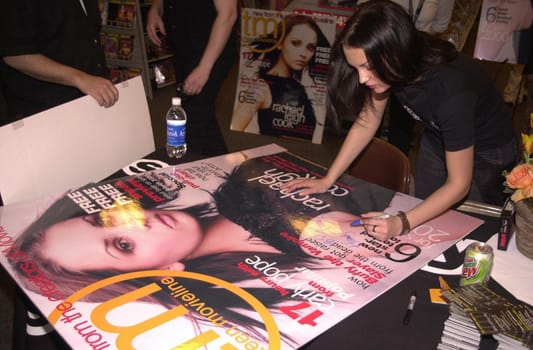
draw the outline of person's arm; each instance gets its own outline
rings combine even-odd
[[[209,40],[198,65],[193,70],[186,79],[184,83],[184,89],[185,93],[193,95],[201,92],[207,81],[214,65],[226,45],[238,16],[237,0],[213,0],[217,13],[217,15],[211,29]]]
[[[305,195],[327,191],[344,172],[353,161],[363,150],[373,138],[381,122],[387,104],[389,93],[379,94],[372,93],[373,107],[367,103],[350,129],[334,161],[328,171],[325,177],[318,179],[296,180],[285,183],[282,187],[291,191],[300,188],[306,188],[300,194]]]
[[[447,151],[445,154],[446,161],[447,177],[446,182],[437,190],[413,209],[406,213],[412,227],[415,227],[439,215],[451,207],[466,196],[469,190],[473,174],[473,170],[474,148],[471,146],[463,150],[452,152]]]
[[[113,85],[111,81],[101,77],[91,75],[70,66],[64,65],[41,54],[24,54],[26,55],[8,56],[4,56],[3,59],[8,66],[34,78],[48,82],[74,87],[78,89],[82,92],[91,96],[97,101],[100,106],[109,107],[113,105],[118,99],[119,95],[118,89]]]
[[[446,151],[445,156],[446,160],[447,178],[445,183],[431,195],[412,209],[405,213],[410,227],[413,228],[439,215],[447,210],[467,195],[469,190],[473,174],[473,168],[474,150],[472,145],[466,149],[454,152]],[[372,212],[361,215],[366,219],[362,221],[366,227],[370,229],[373,236],[381,240],[386,240],[394,236],[401,234],[404,228],[401,219],[397,216],[393,216],[389,219],[383,220],[369,219],[372,217],[383,213]]]
[[[152,3],[147,15],[147,19],[146,30],[149,38],[156,46],[161,47],[161,40],[156,33],[159,32],[163,35],[166,35],[166,32],[163,21],[161,17],[162,4],[161,0],[152,0]]]

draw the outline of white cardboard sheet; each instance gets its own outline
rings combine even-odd
[[[32,199],[83,185],[89,182],[98,181],[125,165],[155,150],[149,111],[141,77],[139,76],[116,85],[120,94],[118,102],[111,108],[101,108],[91,96],[86,96],[4,126],[0,127],[0,193],[5,204]]]

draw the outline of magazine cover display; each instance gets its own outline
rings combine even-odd
[[[91,184],[78,189],[37,200],[0,207],[0,262],[71,347],[77,349],[172,349],[176,348],[229,349],[298,349],[413,273],[480,225],[481,220],[453,211],[449,211],[401,236],[383,242],[375,239],[360,226],[352,226],[361,213],[377,210],[392,214],[412,208],[419,200],[345,175],[325,193],[306,196],[280,189],[281,184],[299,177],[323,176],[325,170],[275,145],[271,145]]]
[[[298,14],[248,8],[243,8],[241,16],[241,47],[237,88],[231,124],[231,130],[241,131],[258,134],[293,138],[310,141],[314,143],[321,143],[325,121],[326,83],[330,51],[335,35],[335,18],[324,14]]]
[[[523,32],[532,26],[533,20],[533,6],[530,0],[483,0],[480,17],[474,52],[474,57],[480,59],[498,62],[516,63],[527,64],[527,57],[520,53],[532,44],[530,36]]]
[[[103,21],[105,20],[104,24],[115,26],[124,27],[133,27],[135,18],[135,1],[125,0],[111,0],[106,4],[100,6],[101,10]]]
[[[357,1],[340,1],[318,0],[292,0],[284,10],[295,13],[312,14],[318,15],[322,14],[334,16],[336,20],[336,32],[339,33],[344,27],[346,22],[353,13]]]

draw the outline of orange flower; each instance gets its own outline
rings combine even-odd
[[[510,199],[515,203],[522,200],[527,200],[529,206],[533,209],[533,133],[528,134],[521,134],[522,148],[524,160],[524,163],[514,167],[510,173],[506,172],[503,173],[506,179],[505,184],[507,193],[510,189],[515,190]],[[530,118],[531,126],[533,129],[533,113],[530,113]]]
[[[522,189],[521,190],[521,191],[525,198],[533,198],[533,185],[531,185]]]
[[[527,164],[521,164],[512,169],[512,171],[506,175],[506,182],[507,186],[513,189],[522,189],[529,186],[533,185],[533,165],[525,163]]]
[[[528,186],[522,189],[518,189],[515,191],[511,197],[511,200],[516,203],[521,200],[528,198],[533,198],[533,185]]]
[[[515,204],[521,200],[526,198],[525,197],[522,192],[521,190],[517,190],[512,194],[511,199]]]

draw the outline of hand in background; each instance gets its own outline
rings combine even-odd
[[[157,6],[152,6],[149,11],[147,17],[147,21],[146,30],[149,38],[156,46],[160,47],[162,42],[157,33],[159,32],[163,35],[166,35],[166,32],[162,18],[159,14]]]
[[[209,79],[210,70],[197,66],[188,76],[185,81],[183,86],[184,92],[188,95],[196,95],[200,93]]]
[[[97,101],[99,105],[107,108],[113,106],[119,98],[119,93],[118,89],[114,86],[112,82],[104,78],[96,76],[89,75],[84,73],[77,79],[76,86],[80,91],[93,97]]]

